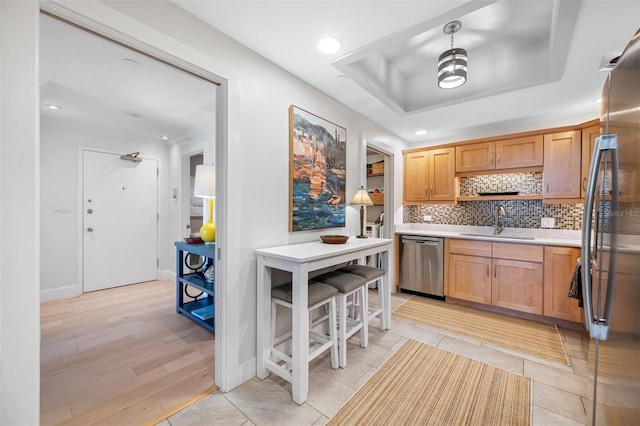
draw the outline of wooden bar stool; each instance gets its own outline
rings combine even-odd
[[[338,349],[338,340],[336,320],[336,297],[339,291],[332,286],[318,282],[308,281],[308,309],[310,325],[309,330],[309,363],[327,349],[331,348],[331,364],[333,369],[337,369],[339,364]],[[287,283],[272,289],[271,294],[272,299],[271,318],[272,339],[271,344],[271,359],[267,360],[271,368],[277,370],[278,374],[290,382],[292,381],[292,356],[275,348],[290,338],[293,332],[289,331],[276,337],[276,318],[277,304],[292,309],[292,283]],[[329,304],[328,314],[324,314],[313,321],[312,312],[319,308]],[[322,334],[313,330],[316,326],[328,320],[328,335]]]
[[[357,264],[351,264],[340,268],[336,271],[354,274],[362,277],[367,280],[366,286],[369,287],[369,285],[375,283],[383,277],[385,273],[383,269]],[[379,285],[378,287],[378,295],[379,307],[376,309],[370,309],[367,304],[367,316],[368,314],[367,322],[376,317],[381,315],[383,304],[383,296]]]
[[[367,311],[368,301],[367,280],[359,275],[344,272],[332,271],[312,278],[315,280],[336,288],[338,292],[337,298],[338,302],[338,342],[340,365],[342,368],[346,367],[346,353],[347,339],[360,330],[360,344],[362,348],[366,348],[368,344],[368,318]],[[347,314],[348,299],[346,299],[353,294],[352,307],[355,309],[351,319]]]

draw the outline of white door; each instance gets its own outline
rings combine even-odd
[[[158,171],[157,160],[144,158],[139,162],[120,159],[121,155],[85,150],[83,156],[83,285],[85,292],[120,286],[157,279],[158,273]]]

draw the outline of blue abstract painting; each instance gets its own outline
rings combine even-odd
[[[345,227],[346,141],[346,129],[295,106],[291,105],[289,110],[290,126],[290,232],[339,227]]]

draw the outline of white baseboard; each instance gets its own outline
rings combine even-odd
[[[160,271],[159,276],[159,280],[164,280],[175,281],[176,277],[176,276],[175,272],[167,270],[163,270],[165,271]]]
[[[82,293],[81,289],[76,286],[67,286],[61,287],[55,289],[43,290],[40,291],[40,302],[42,302],[72,297],[79,295]]]

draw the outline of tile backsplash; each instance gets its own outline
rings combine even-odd
[[[532,172],[528,173],[520,173],[498,174],[484,175],[464,177],[460,177],[460,196],[476,196],[481,192],[499,192],[516,191],[521,195],[538,194],[542,194],[542,172]]]
[[[424,223],[423,216],[428,215],[432,218],[430,223],[441,224],[449,224],[479,226],[495,226],[495,213],[498,205],[504,205],[508,215],[504,222],[507,227],[522,228],[540,228],[542,217],[551,217],[555,219],[555,229],[578,230],[582,228],[583,205],[569,204],[546,205],[540,200],[509,200],[507,201],[486,201],[460,202],[456,205],[420,205],[404,206],[403,217],[404,223]]]
[[[462,201],[455,205],[439,205],[435,204],[419,205],[404,205],[403,210],[403,223],[424,223],[423,216],[431,216],[431,223],[436,224],[482,226],[495,226],[495,213],[499,205],[504,206],[508,215],[505,221],[505,226],[513,228],[541,228],[541,218],[554,218],[555,224],[554,229],[569,230],[581,230],[582,226],[583,207],[582,203],[572,204],[543,204],[542,200],[507,200],[503,201]],[[542,172],[515,173],[480,175],[460,178],[460,196],[476,197],[480,192],[503,192],[514,191],[521,195],[542,194]],[[632,235],[640,235],[640,209],[630,202],[621,202],[619,210],[613,213],[605,201],[603,209],[606,218],[600,227],[606,231],[610,222],[609,217],[613,215],[617,216],[620,233]],[[623,190],[626,181],[624,173],[621,173],[620,179]]]
[[[555,219],[555,229],[572,230],[581,230],[583,209],[582,204],[563,204],[549,205],[543,204],[541,200],[509,200],[507,201],[474,201],[460,202],[456,205],[424,205],[404,206],[403,218],[405,223],[424,223],[423,216],[428,215],[432,218],[431,223],[438,224],[449,224],[479,226],[495,226],[495,213],[499,205],[504,206],[508,215],[505,221],[506,227],[519,228],[541,228],[541,218],[550,217]],[[460,196],[476,196],[481,192],[503,192],[514,191],[521,195],[542,194],[542,171],[516,173],[477,175],[460,178]]]

